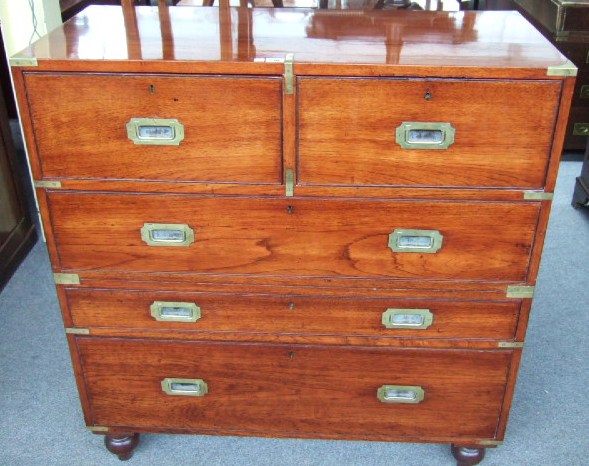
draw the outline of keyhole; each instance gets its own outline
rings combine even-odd
[[[294,310],[295,306],[295,304],[293,303],[289,303],[288,308],[289,306],[289,310]]]
[[[295,353],[296,352],[293,351],[289,352],[289,357],[290,359],[294,359],[295,355]]]
[[[429,90],[425,92],[425,97],[424,95],[425,100],[431,100],[432,98],[432,94]]]
[[[155,85],[151,84],[149,86],[150,92],[151,94],[155,94]]]
[[[292,214],[294,210],[294,206],[290,205],[288,205],[287,208],[287,212],[288,214]]]

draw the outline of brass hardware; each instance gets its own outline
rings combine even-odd
[[[413,404],[420,403],[425,397],[425,393],[422,387],[418,386],[382,385],[377,391],[377,399],[384,403],[409,403]]]
[[[167,378],[164,378],[161,382],[162,391],[169,395],[178,396],[193,396],[200,397],[205,396],[208,392],[208,386],[204,380],[200,379]]]
[[[433,315],[429,309],[395,309],[391,308],[382,313],[382,323],[384,327],[391,329],[426,329],[432,325],[433,321]]]
[[[285,84],[285,94],[289,95],[294,93],[294,54],[290,53],[286,54],[284,62],[285,70],[284,76]]]
[[[554,196],[554,194],[552,193],[540,191],[524,191],[524,200],[552,200]]]
[[[86,335],[90,334],[90,330],[89,329],[79,328],[65,328],[65,333],[67,334]]]
[[[568,60],[564,63],[559,65],[551,66],[547,67],[547,76],[553,76],[570,77],[577,76],[577,68],[572,61]]]
[[[436,230],[395,229],[389,236],[388,247],[395,252],[420,253],[436,253],[442,247],[443,241],[443,236]]]
[[[524,345],[524,343],[522,342],[499,342],[498,345],[499,348],[522,348]]]
[[[580,98],[583,99],[589,99],[589,85],[584,85],[581,87],[580,94]]]
[[[285,179],[286,189],[285,196],[288,197],[293,197],[294,195],[294,170],[292,169],[287,169],[285,175]]]
[[[289,353],[289,357],[290,359],[294,359],[295,355],[295,352],[294,351],[290,351]]]
[[[9,59],[9,63],[11,67],[36,67],[38,66],[38,62],[36,58],[18,57],[14,57]]]
[[[155,94],[156,93],[155,86],[154,84],[150,84],[149,87],[150,92],[151,94]]]
[[[290,205],[288,205],[287,208],[287,212],[288,214],[292,214],[294,211],[294,206]]]
[[[126,125],[128,138],[135,144],[160,145],[179,145],[184,138],[184,125],[176,119],[131,118]]]
[[[80,285],[80,278],[78,274],[56,273],[53,274],[55,284],[60,285]]]
[[[575,123],[573,127],[573,135],[580,136],[589,136],[589,123]]]
[[[427,91],[426,92],[424,96],[425,100],[431,100],[432,98],[432,94],[429,90]]]
[[[89,431],[96,432],[107,432],[109,431],[109,427],[99,426],[86,426],[86,427]]]
[[[194,303],[180,302],[169,302],[155,301],[150,305],[151,316],[158,321],[169,322],[167,321],[176,322],[194,322],[201,318],[201,308]]]
[[[295,304],[294,303],[290,303],[288,304],[289,310],[294,310],[295,306]]]
[[[498,446],[503,445],[504,442],[503,441],[495,440],[480,440],[482,441],[478,442],[480,445],[485,446]]]
[[[450,145],[454,143],[455,135],[455,130],[450,123],[436,122],[403,122],[400,126],[396,128],[396,143],[405,149],[447,149]]]
[[[52,188],[56,189],[57,188],[61,188],[62,186],[60,181],[42,181],[34,180],[34,186],[38,188]]]
[[[145,223],[141,229],[141,239],[150,246],[160,246],[183,247],[187,247],[194,242],[195,239],[194,230],[185,224],[167,224]]]
[[[535,286],[508,286],[506,292],[506,298],[533,298],[534,294]]]

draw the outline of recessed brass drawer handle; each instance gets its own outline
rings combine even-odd
[[[176,302],[168,302],[156,301],[151,304],[150,308],[152,317],[157,321],[170,322],[194,322],[201,318],[201,308],[194,303]]]
[[[200,397],[205,396],[208,392],[208,386],[204,380],[200,379],[165,378],[161,382],[162,391],[169,395],[176,396],[193,396]]]
[[[405,149],[447,149],[450,145],[454,143],[455,133],[455,129],[450,123],[438,122],[403,122],[400,126],[396,128],[396,143]]]
[[[402,229],[395,229],[389,236],[389,241],[388,246],[395,252],[420,253],[435,253],[442,247],[443,241],[443,237],[438,230],[424,230]]]
[[[169,224],[145,223],[141,230],[141,239],[150,246],[169,246],[184,247],[188,246],[194,242],[194,230],[185,224]]]
[[[424,400],[425,393],[422,387],[418,386],[382,385],[377,391],[377,398],[384,403],[408,403],[417,404]]]
[[[382,315],[382,322],[383,326],[389,329],[427,329],[433,324],[433,313],[428,309],[395,309],[391,308],[386,310]]]
[[[573,135],[580,136],[589,136],[589,123],[575,123],[573,127]]]
[[[139,118],[131,118],[126,125],[128,138],[135,144],[158,145],[179,145],[184,138],[184,125],[176,119],[161,119]]]

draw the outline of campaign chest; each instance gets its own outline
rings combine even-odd
[[[303,10],[91,7],[11,60],[30,162],[86,423],[91,431],[105,435],[106,447],[123,459],[129,458],[141,432],[160,432],[450,443],[460,464],[474,464],[503,440],[524,340],[565,130],[576,68],[516,12],[354,12]]]

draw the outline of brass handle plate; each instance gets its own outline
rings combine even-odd
[[[145,223],[141,229],[141,238],[148,246],[163,246],[186,247],[193,243],[195,237],[194,230],[185,224],[171,224]]]
[[[589,136],[589,123],[575,123],[573,127],[573,135],[580,136]]]
[[[390,385],[383,385],[377,389],[377,399],[384,403],[403,403],[416,404],[422,402],[425,397],[425,390],[420,386],[412,386]]]
[[[194,303],[178,302],[170,302],[154,301],[150,307],[151,315],[155,320],[165,322],[195,322],[201,318],[201,308]]]
[[[167,378],[164,378],[161,382],[162,391],[169,395],[176,396],[193,396],[200,397],[205,396],[208,392],[208,386],[204,380],[200,379]]]
[[[397,309],[391,308],[382,313],[382,323],[385,328],[390,329],[427,329],[433,324],[433,313],[428,309]]]
[[[396,143],[405,149],[448,149],[449,146],[454,143],[455,137],[455,129],[450,123],[440,122],[403,122],[400,126],[396,128]]]
[[[128,138],[135,144],[158,145],[179,145],[184,138],[184,125],[176,119],[131,118],[126,125]]]
[[[442,247],[443,241],[443,235],[437,230],[395,229],[389,236],[389,241],[388,245],[390,249],[395,252],[416,253],[435,253]]]

